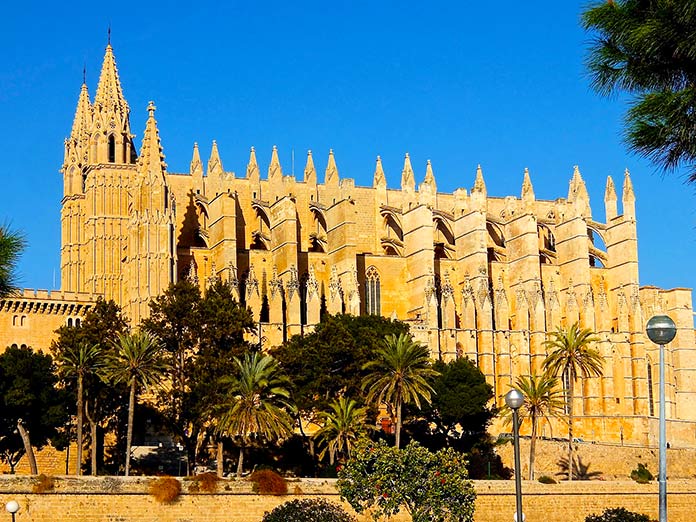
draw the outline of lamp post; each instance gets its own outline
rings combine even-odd
[[[667,499],[666,476],[666,424],[665,401],[665,373],[664,346],[673,340],[676,334],[676,326],[673,320],[664,314],[651,317],[646,326],[646,332],[651,341],[659,345],[659,469],[658,473],[659,493],[659,522],[667,522]]]
[[[8,502],[7,502],[5,508],[6,506],[6,510],[10,513],[12,518],[12,522],[15,522],[15,516],[16,514],[19,510],[19,505],[17,501],[13,500],[12,500]]]
[[[516,505],[515,522],[524,522],[525,518],[522,509],[521,476],[520,451],[519,440],[519,420],[518,411],[524,402],[524,396],[517,390],[512,388],[505,396],[505,404],[512,410],[513,418],[514,457],[515,473]]]

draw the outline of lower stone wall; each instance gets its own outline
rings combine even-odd
[[[185,481],[182,495],[173,504],[161,504],[148,494],[148,486],[152,479],[143,477],[123,478],[110,477],[56,478],[54,489],[39,494],[31,491],[36,480],[30,477],[2,476],[0,480],[0,504],[15,500],[21,505],[16,522],[59,522],[66,521],[107,522],[260,522],[264,513],[279,504],[294,498],[320,497],[340,503],[333,480],[305,479],[290,483],[289,489],[296,494],[280,497],[255,495],[247,481],[220,481],[216,494],[188,493],[189,481]],[[656,483],[642,485],[632,482],[579,481],[549,485],[525,481],[522,486],[524,511],[528,522],[583,522],[588,514],[601,512],[608,507],[622,507],[657,518],[658,490]],[[514,481],[475,481],[477,496],[475,522],[512,522],[515,509]],[[668,482],[668,509],[670,522],[690,522],[694,520],[696,501],[696,480]],[[389,522],[407,522],[411,519],[406,515],[392,518]],[[366,515],[358,519],[362,522],[370,520]]]

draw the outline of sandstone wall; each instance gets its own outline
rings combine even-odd
[[[260,522],[264,512],[302,493],[302,497],[321,497],[340,503],[333,481],[305,479],[290,484],[290,491],[297,494],[280,497],[254,495],[248,482],[225,481],[220,483],[216,494],[186,493],[189,481],[184,481],[184,493],[172,504],[158,504],[148,493],[150,478],[134,477],[127,479],[110,477],[56,478],[54,490],[40,494],[32,493],[33,478],[3,475],[0,479],[0,503],[4,504],[10,500],[18,501],[21,508],[16,518],[17,522],[52,522],[73,521],[96,522],[138,522],[142,521],[177,522]],[[632,482],[582,481],[550,485],[524,481],[523,485],[524,509],[528,522],[583,522],[587,514],[602,512],[606,508],[619,506],[657,518],[658,492],[656,483],[642,485]],[[508,522],[512,520],[515,507],[514,481],[476,481],[475,486],[478,493],[475,522]],[[696,501],[696,481],[670,481],[668,485],[668,506],[670,522],[689,522],[693,520]],[[408,522],[408,516],[394,517],[390,522]],[[362,517],[360,522],[367,522],[368,517]]]

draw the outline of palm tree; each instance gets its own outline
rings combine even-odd
[[[129,334],[118,334],[118,342],[114,344],[116,349],[108,363],[108,372],[111,379],[114,383],[125,383],[130,387],[127,432],[125,475],[129,476],[135,401],[137,392],[140,387],[148,388],[157,383],[167,369],[167,365],[164,361],[163,356],[164,346],[158,338],[145,331],[136,331]]]
[[[414,342],[410,335],[404,334],[397,336],[392,334],[385,337],[384,345],[376,353],[376,359],[365,364],[362,369],[372,370],[363,380],[362,386],[363,390],[369,390],[367,400],[379,404],[385,403],[392,408],[396,416],[396,433],[395,448],[400,448],[400,435],[402,424],[402,405],[413,402],[419,409],[421,397],[429,404],[434,391],[427,379],[440,374],[431,368],[428,349],[424,346]]]
[[[11,231],[7,225],[0,225],[0,298],[6,297],[17,290],[17,279],[15,273],[15,268],[20,255],[25,246],[25,242],[24,238],[21,234]]]
[[[241,477],[243,466],[244,448],[249,445],[252,436],[262,437],[266,440],[275,440],[292,434],[293,419],[288,412],[291,408],[288,401],[290,394],[287,388],[287,378],[281,375],[278,364],[273,357],[256,352],[251,354],[246,354],[242,360],[235,357],[234,360],[239,376],[224,377],[220,382],[224,389],[224,400],[215,410],[217,419],[216,430],[220,435],[236,436],[241,439],[237,469],[237,476]]]
[[[550,333],[550,339],[545,340],[544,344],[549,352],[543,364],[544,369],[554,376],[561,376],[567,389],[568,437],[568,452],[569,472],[568,479],[572,481],[573,447],[573,412],[574,386],[578,376],[585,378],[603,375],[603,358],[598,351],[589,346],[600,339],[589,329],[581,328],[577,322],[569,328],[565,329],[558,327],[556,331]]]
[[[595,90],[604,96],[623,91],[633,95],[626,118],[626,140],[630,149],[648,158],[664,170],[672,170],[684,164],[689,170],[689,180],[696,183],[696,134],[693,115],[696,108],[696,92],[693,87],[696,59],[693,49],[693,28],[696,23],[696,12],[692,1],[641,1],[614,0],[594,3],[582,14],[583,24],[595,36],[586,62]]]
[[[84,381],[89,376],[97,376],[101,374],[104,368],[104,363],[99,345],[90,345],[83,342],[76,345],[69,345],[57,355],[58,374],[65,379],[76,379],[77,383],[77,465],[76,474],[81,476],[81,470],[83,443],[84,387]],[[97,441],[92,440],[93,449]]]
[[[350,458],[351,450],[359,437],[367,431],[366,421],[367,417],[367,407],[359,407],[357,401],[343,396],[329,404],[331,412],[319,412],[318,421],[323,424],[322,428],[315,433],[314,437],[320,440],[325,447],[318,456],[322,460],[328,451],[330,458],[330,464],[333,465],[336,454],[341,454],[345,452],[345,457]]]
[[[543,375],[519,376],[516,380],[514,388],[522,394],[524,401],[519,410],[521,421],[529,417],[531,424],[531,431],[529,465],[529,480],[534,480],[534,471],[536,444],[538,433],[538,424],[540,419],[550,423],[550,418],[562,415],[564,411],[563,393],[559,386],[559,379],[545,372]],[[511,421],[511,411],[509,407],[505,406],[502,413],[506,416],[506,424]]]

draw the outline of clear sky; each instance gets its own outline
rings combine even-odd
[[[696,287],[691,259],[696,256],[696,196],[679,174],[662,179],[648,163],[627,153],[621,137],[625,98],[602,99],[591,91],[582,65],[589,39],[578,24],[583,2],[205,2],[7,2],[0,20],[0,131],[2,197],[0,219],[25,232],[29,245],[18,266],[23,287],[52,288],[59,285],[60,212],[63,139],[69,134],[85,66],[91,96],[95,93],[109,25],[123,89],[131,108],[131,126],[139,149],[150,99],[155,101],[161,138],[170,172],[188,172],[193,143],[198,142],[205,163],[213,140],[217,140],[225,169],[244,174],[250,145],[256,147],[263,176],[274,144],[278,146],[284,173],[291,173],[293,149],[296,173],[301,177],[307,149],[312,149],[318,170],[323,173],[329,149],[333,147],[341,177],[353,177],[358,185],[371,185],[376,155],[382,156],[389,187],[398,188],[404,154],[409,151],[419,184],[423,180],[426,160],[431,158],[439,191],[472,187],[477,163],[482,165],[489,196],[519,195],[525,166],[529,168],[537,199],[565,198],[574,165],[578,164],[589,189],[594,218],[604,222],[603,196],[607,174],[620,186],[626,166],[630,169],[636,190],[641,284],[668,287]]]

